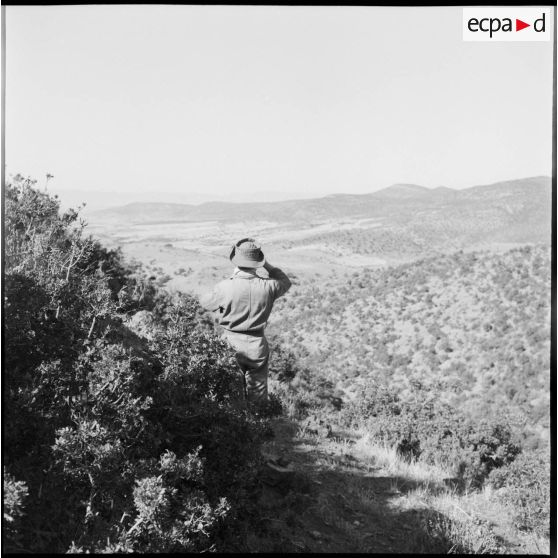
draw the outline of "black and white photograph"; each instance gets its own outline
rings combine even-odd
[[[555,351],[551,336],[556,303],[552,264],[555,256],[556,42],[554,5],[366,6],[140,4],[2,5],[2,357],[3,553],[177,553],[556,554],[555,480],[551,485]]]

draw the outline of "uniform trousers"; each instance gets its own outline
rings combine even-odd
[[[223,334],[225,338],[236,353],[236,360],[244,376],[245,398],[250,402],[262,402],[267,400],[267,386],[269,355],[269,346],[264,334],[250,334],[223,329]]]

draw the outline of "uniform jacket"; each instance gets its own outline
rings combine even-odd
[[[262,335],[273,306],[274,301],[287,292],[291,285],[289,278],[278,268],[273,268],[269,271],[269,278],[260,277],[256,273],[237,269],[231,277],[218,283],[212,292],[199,299],[203,307],[217,314],[219,324],[226,330],[239,333]]]

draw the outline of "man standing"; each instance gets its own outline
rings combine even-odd
[[[267,400],[267,384],[269,353],[269,348],[264,331],[275,300],[287,292],[291,285],[291,281],[283,272],[266,261],[259,245],[252,238],[245,238],[236,243],[232,248],[230,260],[236,266],[232,276],[218,283],[212,292],[199,299],[203,307],[217,314],[218,323],[222,327],[224,336],[235,351],[238,364],[244,375],[246,399],[250,402],[262,402]],[[267,270],[269,278],[259,277],[256,272],[261,267]]]

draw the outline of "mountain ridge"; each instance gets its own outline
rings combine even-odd
[[[397,183],[372,193],[374,195],[384,197],[397,197],[395,198],[420,196],[434,190],[429,188],[415,184],[401,183]]]
[[[485,202],[487,198],[500,198],[512,195],[526,195],[534,187],[550,189],[551,179],[546,175],[473,186],[460,190],[455,190],[442,186],[432,189],[413,184],[395,184],[375,192],[363,194],[337,194],[316,198],[266,202],[205,202],[199,205],[161,202],[135,202],[121,206],[93,211],[89,215],[92,221],[118,219],[129,220],[133,222],[147,222],[181,219],[185,221],[238,220],[254,219],[255,215],[264,220],[296,221],[311,218],[334,218],[342,216],[372,216],[381,214],[383,209],[391,210],[396,205],[402,206],[416,204],[420,206],[445,204],[453,200],[457,202],[480,201]]]

